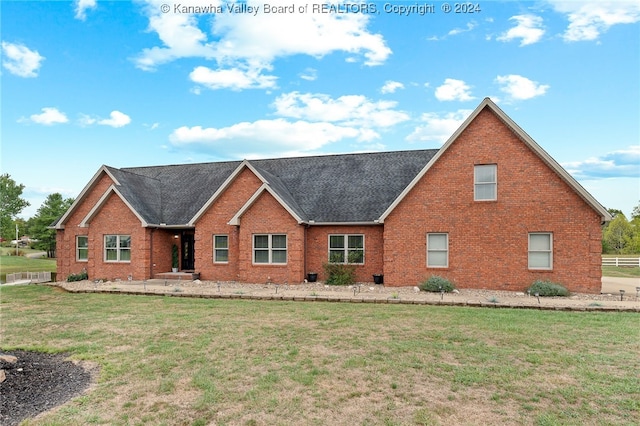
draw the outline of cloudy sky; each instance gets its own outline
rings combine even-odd
[[[220,0],[174,2],[170,0],[112,1],[80,0],[76,1],[3,1],[1,7],[1,168],[26,187],[23,195],[32,203],[22,214],[28,219],[52,191],[74,198],[102,164],[118,167],[375,151],[439,148],[484,97],[491,98],[607,208],[619,208],[628,215],[640,199],[640,1],[482,1],[456,10],[455,2],[387,2],[315,3],[311,0],[265,0],[230,3]]]

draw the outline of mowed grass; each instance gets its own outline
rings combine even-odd
[[[56,259],[41,258],[33,259],[21,256],[4,256],[0,256],[0,282],[6,282],[6,274],[21,272],[54,272],[57,270]]]
[[[417,425],[484,424],[521,425],[631,425],[640,423],[640,315],[632,313],[602,313],[317,302],[273,302],[95,294],[71,294],[45,285],[2,288],[0,330],[3,350],[16,349],[69,353],[73,359],[91,361],[101,366],[96,388],[36,421],[27,421],[26,425],[137,425]]]

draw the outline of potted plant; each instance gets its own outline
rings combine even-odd
[[[172,272],[178,272],[178,249],[177,245],[174,244],[172,247]]]
[[[307,281],[311,283],[312,283],[317,281],[318,273],[316,272],[309,272],[307,275]]]

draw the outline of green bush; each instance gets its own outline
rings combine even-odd
[[[420,290],[428,292],[440,292],[442,291],[447,292],[451,292],[456,288],[448,279],[435,275],[433,275],[425,281],[419,284]]]
[[[536,280],[527,290],[527,292],[532,295],[538,294],[539,296],[548,297],[557,296],[566,297],[570,295],[570,291],[560,284],[551,282],[550,281]]]
[[[80,273],[76,274],[70,274],[67,278],[67,282],[71,282],[87,280],[88,278],[88,274],[86,270]]]
[[[325,283],[329,285],[351,285],[355,283],[356,277],[355,265],[350,264],[334,263],[325,263],[323,267],[326,277]]]

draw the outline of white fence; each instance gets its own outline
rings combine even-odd
[[[602,266],[630,267],[640,267],[640,257],[602,257]]]
[[[19,273],[7,274],[6,277],[6,284],[13,283],[19,281],[30,281],[31,283],[35,283],[50,282],[52,279],[51,272],[17,272]]]

